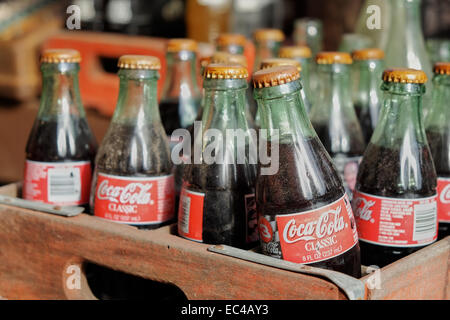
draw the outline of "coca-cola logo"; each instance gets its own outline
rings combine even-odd
[[[97,199],[102,200],[108,200],[112,202],[126,204],[135,204],[142,205],[153,204],[150,191],[153,186],[153,183],[141,183],[133,182],[129,183],[125,186],[119,186],[109,185],[109,180],[104,180],[99,184],[97,191]]]
[[[358,197],[354,199],[355,216],[362,220],[366,221],[370,221],[372,219],[372,215],[373,211],[370,209],[375,205],[376,201],[366,199],[361,197]]]
[[[346,226],[344,222],[344,218],[340,215],[341,211],[341,206],[339,206],[334,210],[329,210],[322,213],[317,220],[304,223],[296,224],[298,223],[294,217],[285,225],[283,232],[283,238],[285,242],[291,244],[300,241],[307,241],[321,239],[326,236],[330,236],[343,230]]]
[[[441,192],[440,195],[440,202],[444,204],[449,204],[450,202],[450,184],[447,184]]]

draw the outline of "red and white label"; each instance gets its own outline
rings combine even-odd
[[[281,253],[283,259],[291,262],[307,264],[326,260],[340,255],[351,249],[357,244],[358,240],[357,230],[348,196],[345,194],[341,198],[330,204],[320,208],[304,212],[285,215],[277,215],[275,219],[277,224],[272,224],[264,217],[260,217],[259,224],[260,236],[266,247],[270,249],[268,254],[277,256],[276,244],[269,245],[269,242],[278,240]],[[272,230],[274,225],[277,230]]]
[[[437,181],[438,201],[437,208],[438,214],[438,218],[439,222],[450,223],[450,178],[438,177]]]
[[[167,221],[174,217],[174,204],[175,200],[174,183],[174,179],[173,175],[150,177],[135,177],[117,176],[99,173],[97,179],[94,212],[95,216],[121,223],[138,225],[155,224]]]
[[[23,199],[37,201],[58,205],[80,205],[89,203],[89,197],[92,171],[90,161],[64,162],[39,162],[26,160],[25,167],[23,191]]]
[[[424,198],[408,199],[382,197],[355,191],[354,196],[353,204],[360,240],[380,245],[390,246],[407,247],[422,246],[431,243],[437,239],[437,207],[436,196]]]
[[[178,215],[178,234],[183,237],[192,240],[200,242],[204,241],[203,240],[202,236],[203,228],[203,207],[204,203],[205,193],[197,192],[189,190],[183,186],[180,195],[180,199]]]

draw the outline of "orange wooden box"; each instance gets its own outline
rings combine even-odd
[[[323,278],[294,272],[218,254],[206,250],[211,246],[182,239],[174,234],[175,225],[163,227],[156,230],[139,230],[133,227],[110,222],[85,214],[69,218],[0,204],[0,297],[7,299],[95,299],[84,274],[79,288],[68,288],[65,284],[68,277],[67,268],[74,265],[84,271],[84,267],[88,262],[140,277],[176,286],[190,299],[346,299],[347,297],[337,285]],[[449,269],[450,237],[440,241],[381,269],[376,282],[369,274],[360,279],[365,288],[364,299],[450,299]],[[17,197],[20,191],[18,183],[0,187],[0,194]]]

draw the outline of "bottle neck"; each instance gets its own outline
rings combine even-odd
[[[413,84],[391,83],[383,82],[382,89],[385,93],[384,101],[379,121],[369,143],[392,149],[403,149],[414,148],[418,143],[424,145],[426,141],[424,129],[422,122],[422,96],[426,90],[424,84]]]
[[[160,117],[157,99],[157,81],[159,77],[158,71],[154,70],[137,70],[121,69],[118,73],[120,80],[120,85],[118,102],[111,122],[141,126],[154,124],[156,122],[161,122]]]
[[[48,118],[65,116],[69,116],[85,117],[85,115],[80,95],[78,78],[79,64],[75,63],[62,63],[58,64],[48,63],[44,63],[41,67],[43,78],[42,97],[40,107],[38,114],[38,118]]]
[[[199,99],[200,95],[200,91],[198,86],[196,68],[196,55],[194,52],[186,51],[182,51],[178,52],[169,52],[166,56],[167,69],[165,82],[163,88],[162,100],[171,100],[169,99],[180,100]]]
[[[244,47],[240,45],[234,44],[229,44],[231,45],[227,45],[217,46],[217,51],[221,51],[228,52],[232,54],[240,54],[240,55],[244,54]]]
[[[450,100],[450,75],[435,75],[433,79],[433,86],[432,101],[431,105],[430,112],[426,119],[426,126],[427,130],[438,131],[442,132],[442,131],[450,129],[450,108],[448,104]]]
[[[301,82],[297,80],[288,83],[273,87],[263,88],[255,88],[254,95],[257,101],[260,112],[260,125],[261,129],[266,129],[268,133],[268,140],[274,140],[278,135],[280,143],[287,144],[295,142],[302,139],[315,137],[315,133],[306,113],[303,100],[300,93],[301,87]]]
[[[356,88],[354,92],[355,96],[353,98],[354,103],[361,107],[378,106],[381,102],[381,91],[380,87],[381,83],[381,76],[384,69],[383,61],[379,60],[364,60],[355,62],[355,68],[354,81]]]

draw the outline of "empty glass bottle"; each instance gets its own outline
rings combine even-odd
[[[348,197],[332,161],[316,134],[307,116],[300,92],[301,86],[298,69],[293,66],[282,66],[265,69],[254,73],[255,98],[261,111],[261,127],[260,138],[266,140],[267,146],[266,152],[271,155],[271,162],[259,164],[256,186],[256,198],[261,249],[264,254],[289,261],[339,271],[358,278],[361,273],[360,256],[356,226]]]
[[[434,79],[433,77],[434,88],[433,97],[429,115],[426,121],[426,132],[427,138],[431,151],[437,175],[437,190],[438,192],[437,205],[439,225],[439,239],[443,238],[450,235],[450,110],[449,106],[450,96],[450,62],[445,63],[441,62],[434,65]]]
[[[205,101],[200,131],[195,132],[194,149],[192,153],[191,160],[185,167],[178,214],[178,235],[191,240],[212,244],[225,244],[243,248],[251,246],[258,240],[257,223],[254,195],[254,187],[256,171],[256,160],[252,161],[250,152],[256,148],[254,144],[254,136],[250,133],[245,115],[245,91],[247,87],[247,69],[239,65],[211,64],[206,67],[204,75]],[[237,138],[228,135],[237,133]]]
[[[116,108],[109,127],[101,144],[95,162],[95,172],[91,192],[91,210],[95,216],[115,222],[133,225],[147,229],[152,229],[160,226],[174,219],[174,179],[167,137],[160,118],[157,100],[157,81],[159,77],[160,62],[158,58],[149,56],[125,55],[120,58],[118,63],[120,83],[119,95]]]
[[[382,88],[385,93],[380,119],[365,152],[359,170],[353,204],[360,240],[362,264],[367,265],[376,265],[382,267],[395,261],[435,241],[437,237],[436,186],[436,174],[422,121],[422,97],[425,89],[426,75],[423,71],[410,69],[389,69],[384,71]]]
[[[355,111],[359,120],[366,144],[369,142],[378,120],[378,116],[382,101],[381,82],[381,78],[384,68],[384,54],[382,50],[373,48],[374,49],[364,49],[354,51],[352,56],[354,63],[352,72],[353,92],[353,100]]]
[[[321,141],[332,158],[337,169],[340,174],[349,197],[352,199],[352,190],[354,190],[359,163],[364,152],[365,148],[365,143],[361,128],[353,106],[351,95],[350,76],[350,70],[352,62],[351,56],[347,53],[337,52],[322,52],[317,55],[316,60],[318,64],[318,77],[320,86],[313,106],[310,113],[310,119]]]
[[[79,64],[81,57],[79,51],[67,49],[49,49],[44,51],[41,57],[41,66],[43,81],[41,101],[38,113],[27,142],[23,192],[24,199],[59,205],[80,205],[88,207],[92,170],[97,144],[86,119],[79,91],[78,74],[80,68]]]

